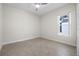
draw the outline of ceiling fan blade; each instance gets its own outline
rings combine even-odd
[[[49,3],[35,3],[36,6],[37,4],[40,5],[47,5]]]
[[[42,5],[47,5],[49,3],[39,3]]]

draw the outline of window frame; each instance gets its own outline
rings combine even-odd
[[[57,18],[58,30],[58,35],[61,36],[68,36],[66,37],[71,36],[71,12],[70,12],[67,14],[64,15],[68,15],[69,18],[68,23],[68,35],[66,35],[62,32],[60,32],[60,17],[62,16],[58,16]]]

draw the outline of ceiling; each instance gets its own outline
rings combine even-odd
[[[25,10],[31,12],[40,16],[45,14],[51,11],[56,9],[57,8],[61,7],[68,4],[64,3],[49,3],[46,5],[41,6],[38,10],[37,12],[35,9],[34,3],[4,3],[3,5],[11,6],[14,7]]]

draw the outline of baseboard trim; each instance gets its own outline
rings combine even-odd
[[[76,47],[76,45],[71,45],[73,44],[66,43],[59,41],[47,38],[43,37],[41,38],[45,39],[50,40],[63,44],[70,46]]]
[[[1,45],[4,46],[5,45],[14,43],[23,41],[28,40],[36,39],[37,38],[41,38],[54,41],[59,43],[64,44],[75,47],[77,46],[70,44],[59,41],[46,38],[47,37],[43,37],[35,36],[36,37],[26,38],[25,38],[15,41],[4,43]]]
[[[14,41],[5,43],[2,44],[3,47],[5,45],[14,43],[23,41],[28,40],[30,40],[38,38],[40,36],[33,36],[35,37],[25,38]]]

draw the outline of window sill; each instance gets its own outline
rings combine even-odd
[[[60,33],[58,33],[58,35],[68,37],[68,34]]]

